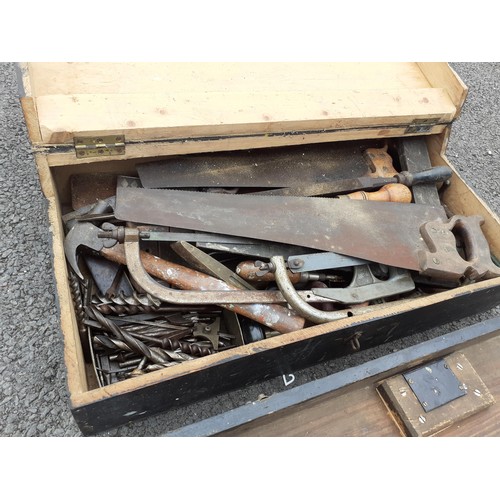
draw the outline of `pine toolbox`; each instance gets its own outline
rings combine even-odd
[[[44,195],[48,198],[56,281],[72,414],[84,434],[91,434],[282,374],[282,366],[295,370],[490,309],[500,303],[499,219],[467,186],[444,156],[452,123],[458,116],[468,91],[454,71],[445,63],[24,63],[19,65],[24,94],[21,100]]]

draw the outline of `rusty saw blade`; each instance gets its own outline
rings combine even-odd
[[[186,155],[148,162],[137,165],[137,170],[143,186],[147,188],[222,187],[265,188],[295,187],[342,178],[351,178],[366,175],[369,171],[369,164],[363,154],[374,143],[369,141],[360,143],[351,142],[309,146],[299,146],[283,148],[265,148],[260,150],[207,153],[196,155]]]
[[[117,188],[115,217],[125,221],[153,224],[274,241],[342,254],[405,269],[419,270],[419,251],[429,251],[418,228],[430,221],[447,219],[441,207],[400,203],[384,203],[362,200],[310,198],[306,197],[257,197],[250,195],[235,195],[168,190]]]

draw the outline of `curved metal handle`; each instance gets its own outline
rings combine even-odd
[[[349,317],[348,311],[322,311],[315,308],[303,300],[293,286],[288,276],[284,258],[281,256],[275,256],[270,259],[275,267],[275,277],[277,285],[283,295],[291,307],[301,316],[314,323],[325,323]]]

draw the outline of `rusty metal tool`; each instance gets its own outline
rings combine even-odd
[[[412,174],[408,172],[404,172],[398,173],[392,177],[373,177],[369,176],[350,179],[343,179],[327,182],[323,182],[307,184],[295,187],[275,189],[253,193],[254,195],[267,196],[310,196],[333,195],[340,195],[355,191],[364,191],[377,189],[389,184],[394,184],[399,183],[409,187],[418,184],[443,182],[451,178],[452,174],[452,170],[446,166],[440,166]]]
[[[128,333],[119,327],[112,321],[108,319],[92,306],[87,308],[86,312],[89,317],[96,320],[103,328],[111,333],[120,341],[127,345],[130,349],[130,350],[145,356],[153,362],[159,364],[168,363],[176,359],[168,353],[153,347],[151,348]]]
[[[111,197],[97,200],[96,202],[79,208],[62,216],[62,220],[68,232],[78,220],[100,220],[113,218],[113,213],[115,206],[115,196]]]
[[[280,244],[273,242],[258,242],[255,239],[256,243],[248,244],[213,243],[211,242],[198,242],[196,246],[203,249],[219,251],[228,253],[260,258],[270,258],[275,255],[282,255],[287,257],[298,252],[302,253],[313,250],[304,247],[300,247],[293,245]]]
[[[238,274],[233,272],[221,263],[209,255],[185,241],[179,241],[171,245],[172,249],[188,263],[200,271],[222,280],[227,283],[244,290],[254,290],[256,289]]]
[[[122,295],[129,296],[133,294],[134,290],[127,276],[123,271],[124,267],[108,261],[105,259],[91,255],[84,255],[85,263],[100,294],[109,297],[114,297]]]
[[[139,164],[137,170],[144,187],[155,188],[212,187],[216,188],[229,187],[251,188],[256,187],[284,187],[349,177],[365,175],[372,162],[363,155],[366,150],[377,146],[379,141],[349,141],[333,144],[302,145],[283,148],[267,148],[205,154],[190,154]]]
[[[316,295],[334,300],[338,302],[349,304],[359,304],[370,301],[410,292],[415,289],[415,284],[409,271],[393,267],[389,267],[389,276],[387,280],[381,280],[375,277],[369,265],[354,266],[354,274],[350,284],[346,287],[342,288],[312,288],[311,291]]]
[[[205,274],[160,258],[140,250],[139,231],[135,228],[124,228],[124,236],[123,245],[119,245],[114,238],[115,232],[105,231],[90,223],[86,223],[87,228],[82,224],[75,225],[65,238],[65,250],[68,263],[72,269],[79,272],[77,251],[80,246],[86,247],[98,252],[104,257],[114,262],[127,265],[131,277],[145,292],[159,299],[164,302],[183,305],[194,304],[267,304],[287,303],[278,291],[264,291],[242,290]],[[163,287],[151,278],[150,274],[157,277],[181,290]]]
[[[204,324],[198,323],[194,326],[193,337],[200,337],[209,340],[211,343],[214,351],[218,351],[219,343],[220,318],[216,318],[213,323],[208,324]]]
[[[130,241],[126,241],[125,245],[117,244],[116,239],[111,241],[98,237],[103,231],[88,222],[89,228],[82,228],[82,224],[76,225],[66,236],[65,247],[68,263],[78,269],[76,250],[82,245],[92,248],[111,261],[127,265],[131,276],[145,291],[165,302],[184,304],[217,304],[250,318],[282,333],[298,330],[304,326],[304,319],[298,316],[288,309],[278,304],[287,302],[279,292],[241,290],[227,284],[223,281],[174,263],[169,262],[140,250],[138,232],[132,228],[125,229],[130,233]],[[167,288],[159,284],[152,276],[164,281],[179,289]]]
[[[267,244],[271,245],[276,244],[273,242],[263,242],[257,239],[238,237],[201,231],[191,232],[186,231],[182,232],[176,231],[170,231],[160,226],[154,228],[147,228],[139,225],[137,228],[139,238],[143,241],[172,242],[184,241],[193,243],[234,245],[237,246],[247,246],[256,245],[261,246]],[[111,223],[105,223],[101,225],[102,229],[110,232],[111,237],[119,241],[123,242],[125,228]],[[276,249],[287,252],[300,247],[291,247],[287,248],[283,245],[280,246],[276,245]]]
[[[500,270],[491,260],[488,243],[480,228],[485,220],[479,216],[455,216],[448,220],[442,207],[401,203],[381,203],[373,201],[300,197],[261,196],[256,204],[255,195],[235,195],[164,190],[117,188],[116,218],[134,222],[155,224],[234,235],[274,241],[338,253],[400,268],[417,271],[425,275],[445,279],[465,278],[477,280],[500,276]],[[455,233],[460,234],[466,246],[467,261],[458,254]]]
[[[392,267],[388,268],[388,278],[383,280],[375,277],[369,264],[355,265],[351,281],[346,287],[338,288],[317,288],[312,285],[310,291],[317,296],[324,297],[336,302],[348,304],[357,304],[401,294],[414,290],[415,286],[414,282],[409,271]],[[255,281],[276,281],[280,278],[276,276],[274,264],[270,263],[262,266],[257,262],[246,261],[239,264],[237,272],[247,279]],[[314,280],[323,281],[327,280],[344,281],[337,276],[332,276],[307,272],[299,273],[287,270],[288,281],[293,284]]]
[[[275,273],[277,278],[276,282],[279,288],[287,300],[292,309],[312,323],[325,323],[337,320],[344,317],[353,316],[379,310],[387,306],[387,304],[377,304],[366,306],[353,304],[351,309],[339,311],[323,310],[319,310],[303,300],[297,292],[288,277],[285,261],[282,256],[275,256],[270,260],[275,269]],[[406,298],[390,302],[395,305],[410,302],[414,298]]]
[[[360,265],[369,263],[365,260],[346,256],[330,252],[320,252],[318,253],[314,253],[288,256],[287,261],[287,266],[292,273],[297,273],[322,270],[327,269],[335,269]]]
[[[275,277],[273,271],[270,270],[270,266],[259,261],[243,261],[238,264],[236,270],[237,275],[246,280],[254,282],[270,282],[275,281]],[[298,273],[293,273],[289,271],[288,275],[291,282],[295,284],[299,283],[303,283],[311,281],[319,281],[330,280],[343,282],[344,280],[337,275],[329,275],[322,273],[312,273],[308,272]]]

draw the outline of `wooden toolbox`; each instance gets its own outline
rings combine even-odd
[[[47,199],[53,242],[53,255],[72,414],[84,434],[91,434],[282,374],[282,366],[295,370],[449,322],[490,309],[500,303],[500,277],[473,280],[454,287],[437,288],[431,293],[407,295],[406,300],[387,301],[363,312],[355,311],[338,320],[314,325],[222,351],[101,387],[87,352],[72,295],[64,247],[65,233],[62,216],[72,210],[72,178],[86,174],[137,177],[137,164],[207,153],[245,151],[250,156],[266,154],[268,170],[285,155],[301,169],[300,157],[329,162],[331,151],[359,151],[365,148],[393,148],[394,144],[425,144],[428,166],[450,166],[454,173],[442,192],[442,202],[453,216],[480,216],[485,220],[481,227],[494,260],[500,256],[499,219],[467,186],[445,156],[452,122],[458,117],[468,91],[454,71],[445,63],[23,63],[18,66],[24,94],[21,100],[44,195]],[[394,155],[396,166],[402,160]]]

